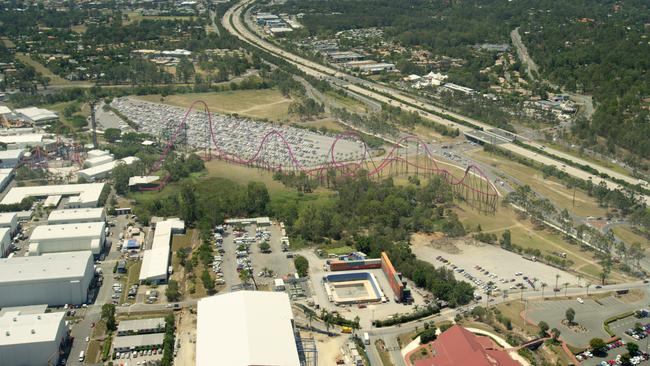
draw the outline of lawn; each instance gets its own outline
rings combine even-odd
[[[560,208],[565,208],[570,212],[578,216],[585,217],[589,216],[600,217],[605,216],[607,210],[599,206],[594,198],[588,196],[585,192],[578,189],[575,190],[575,207],[573,204],[573,198],[574,190],[568,189],[555,178],[550,178],[544,179],[542,173],[537,170],[517,163],[496,155],[490,154],[482,150],[475,150],[469,153],[474,159],[498,168],[509,176],[515,179],[515,183],[529,185],[532,189],[550,200]]]
[[[636,243],[643,244],[641,246],[650,247],[650,240],[640,235],[633,231],[632,227],[625,225],[620,225],[612,228],[614,235],[624,242],[629,245]]]
[[[188,20],[194,17],[189,16],[146,16],[134,11],[127,13],[128,20],[123,23],[129,24],[143,20]]]
[[[385,350],[384,344],[383,340],[380,339],[375,341],[375,346],[379,354],[383,366],[394,366],[394,364],[388,351]]]
[[[88,345],[86,353],[86,357],[84,361],[85,364],[95,364],[101,361],[101,351],[104,343],[96,340],[91,340]]]
[[[124,287],[121,294],[120,300],[120,304],[121,304],[127,301],[128,292],[131,285],[138,283],[139,279],[140,270],[142,265],[142,261],[127,261],[127,276],[123,276],[119,281],[124,284]]]
[[[355,248],[348,246],[343,246],[335,248],[330,248],[326,250],[328,254],[341,255],[345,255],[355,251]]]
[[[510,302],[501,303],[495,307],[505,316],[510,319],[513,325],[514,326],[522,330],[526,329],[525,330],[527,334],[535,335],[539,332],[539,328],[535,325],[529,324],[526,325],[526,323],[521,315],[525,309],[525,304],[518,300],[508,301]]]
[[[61,85],[73,85],[75,84],[55,74],[50,70],[42,64],[31,58],[30,55],[22,53],[16,53],[15,57],[22,62],[31,66],[39,73],[46,77],[50,78],[50,85],[56,86]]]
[[[332,90],[333,91],[328,91],[324,93],[327,97],[331,97],[335,101],[349,111],[359,113],[366,113],[366,105],[350,96],[343,96]]]
[[[188,108],[194,101],[199,100],[205,101],[211,112],[230,114],[236,114],[247,117],[275,121],[289,122],[296,120],[289,115],[288,109],[292,99],[284,97],[277,89],[261,89],[257,90],[245,90],[227,91],[215,93],[193,93],[167,96],[162,99],[162,103]],[[145,96],[138,96],[138,98],[149,101],[161,103],[161,95],[147,95]]]
[[[591,163],[596,164],[616,172],[623,175],[630,176],[630,172],[624,168],[617,164],[612,163],[606,160],[597,159],[587,154],[580,154],[579,152],[551,142],[544,141],[543,144],[547,146],[583,160],[587,161]]]
[[[77,103],[76,101],[72,101],[68,102],[62,102],[48,105],[44,105],[43,108],[51,110],[57,112],[59,119],[62,123],[68,127],[73,130],[78,129],[64,116],[63,112],[66,107],[72,104]],[[85,103],[81,105],[81,110],[73,114],[76,116],[80,116],[86,118],[90,115],[90,108],[88,104]]]

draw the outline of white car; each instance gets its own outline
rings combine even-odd
[[[88,342],[90,341],[90,339],[87,335],[87,337],[85,337],[85,341]]]
[[[583,304],[584,302],[582,298],[578,297],[577,300],[580,304]]]

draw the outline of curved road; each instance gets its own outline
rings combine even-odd
[[[473,128],[444,118],[432,113],[445,114],[462,121],[470,123],[487,131],[496,128],[476,120],[427,103],[405,94],[400,91],[380,84],[355,77],[335,69],[306,59],[286,51],[252,33],[242,22],[242,13],[255,0],[244,0],[227,10],[222,19],[222,24],[227,31],[242,40],[290,63],[306,74],[325,80],[333,84],[377,101],[399,107],[404,110],[420,114],[422,117],[449,127],[458,129],[462,132],[471,132]],[[598,185],[602,181],[611,189],[624,189],[621,185],[607,179],[603,179],[577,168],[566,166],[561,162],[549,157],[538,154],[514,144],[504,144],[500,147],[547,165],[551,165],[563,170],[568,174],[584,180],[591,179],[594,184]],[[612,177],[623,180],[631,184],[638,184],[637,180],[604,167],[544,146],[536,142],[517,136],[533,147],[545,150],[549,153],[593,168]],[[646,203],[650,203],[650,197],[642,196]]]

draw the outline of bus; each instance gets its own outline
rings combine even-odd
[[[364,332],[363,336],[364,344],[366,345],[370,345],[370,341],[369,334],[366,332]]]

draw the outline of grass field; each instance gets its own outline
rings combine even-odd
[[[614,235],[624,242],[629,245],[636,243],[640,243],[643,247],[650,247],[650,240],[634,232],[630,226],[624,225],[620,225],[612,228]]]
[[[187,108],[196,100],[201,100],[205,101],[212,112],[231,114],[236,114],[247,117],[261,119],[266,119],[279,122],[289,122],[295,120],[288,114],[288,109],[292,99],[284,97],[277,89],[261,89],[259,90],[247,90],[227,91],[216,93],[194,93],[168,96],[164,98],[163,103],[177,106]],[[161,103],[161,95],[147,95],[138,97],[138,98],[149,101]]]
[[[575,190],[575,206],[573,206],[573,195],[574,191],[566,188],[561,182],[554,178],[550,178],[544,179],[542,173],[532,168],[517,163],[496,155],[493,155],[481,150],[475,150],[469,153],[474,159],[498,168],[509,176],[515,178],[519,183],[529,185],[532,189],[550,200],[556,205],[561,208],[565,208],[570,212],[576,215],[584,217],[590,216],[599,217],[605,216],[607,210],[599,206],[596,201],[581,190]]]
[[[0,37],[0,42],[1,40],[5,47],[10,48],[15,48],[15,45],[9,38],[5,37]]]
[[[65,108],[69,105],[76,103],[76,101],[69,102],[64,102],[53,104],[43,106],[43,108],[51,110],[57,112],[60,121],[65,125],[74,130],[76,129],[70,121],[64,116],[63,112]],[[90,115],[90,107],[85,102],[81,107],[80,111],[74,114],[75,115],[81,116],[85,118]]]
[[[343,106],[348,110],[352,112],[359,113],[365,113],[366,109],[365,104],[357,100],[352,97],[347,96],[343,96],[339,94],[332,90],[324,93],[327,96],[331,98],[339,104]]]
[[[22,53],[16,53],[15,57],[22,62],[31,66],[39,73],[46,77],[50,78],[50,85],[54,85],[58,86],[63,85],[73,85],[75,84],[55,74],[50,70],[42,64],[32,59],[29,55]]]
[[[525,309],[524,303],[518,300],[511,301],[499,304],[496,307],[503,315],[509,318],[514,326],[522,330],[524,330],[529,334],[533,335],[538,333],[539,329],[537,326],[529,324],[527,325],[521,315]]]
[[[127,15],[128,19],[123,23],[128,24],[144,20],[188,20],[194,17],[189,16],[145,16],[137,12],[128,12]]]

